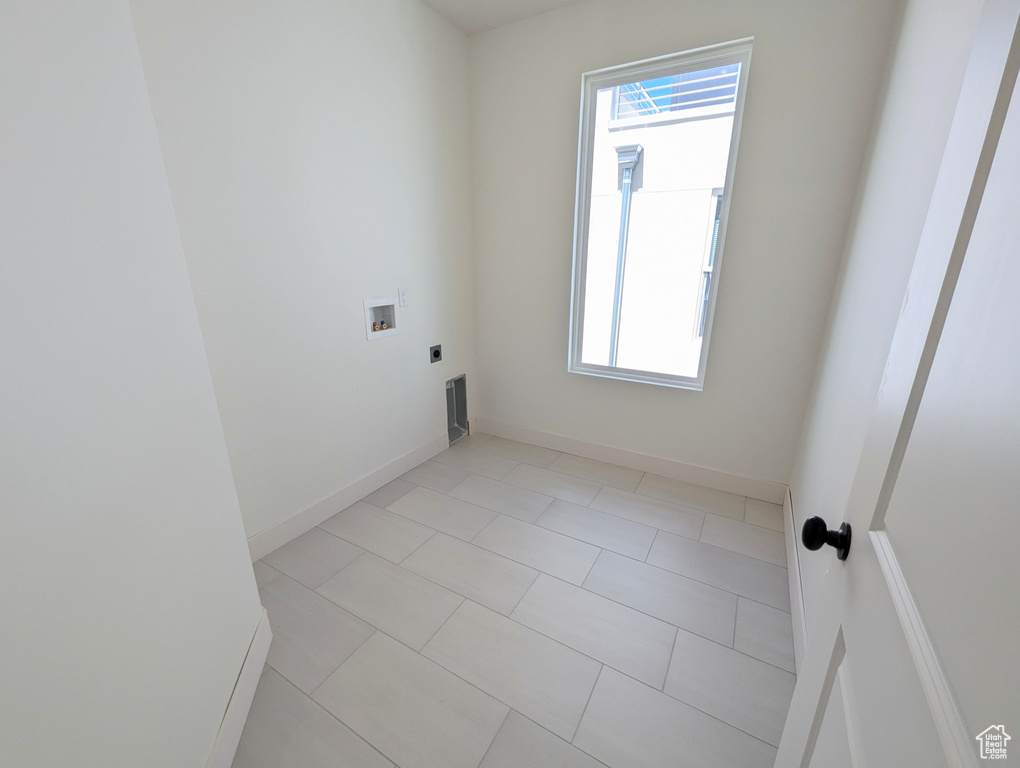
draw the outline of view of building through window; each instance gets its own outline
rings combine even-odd
[[[684,71],[597,89],[589,138],[590,170],[584,260],[584,286],[579,344],[581,365],[638,371],[693,380],[699,378],[704,337],[711,320],[710,303],[725,197],[725,189],[742,63],[738,61],[695,71]]]

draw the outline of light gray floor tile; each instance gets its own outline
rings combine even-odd
[[[673,626],[603,597],[542,574],[529,590],[511,615],[513,619],[656,688],[661,688],[665,678],[676,630]]]
[[[561,454],[548,468],[552,470],[580,478],[630,491],[635,491],[644,473],[640,471],[569,454]]]
[[[732,645],[738,598],[733,594],[659,568],[608,552],[603,552],[584,583],[584,588],[683,628],[726,645]]]
[[[261,589],[282,574],[280,572],[265,563],[261,559],[253,564],[253,569],[255,576],[257,588]]]
[[[581,584],[598,556],[598,548],[546,529],[505,516],[500,515],[472,541],[476,545],[575,584]]]
[[[445,493],[467,478],[469,473],[462,470],[432,461],[426,461],[403,475],[400,479],[437,492]]]
[[[735,494],[704,487],[648,473],[642,479],[637,489],[638,493],[666,501],[738,520],[743,520],[745,497]]]
[[[434,457],[431,461],[446,465],[463,471],[497,480],[501,479],[516,466],[518,462],[470,448],[458,445],[450,448]]]
[[[455,488],[448,495],[527,522],[534,522],[553,501],[552,497],[484,477],[473,475]]]
[[[380,489],[252,566],[274,630],[274,640],[235,768],[315,768],[321,765],[494,768],[632,768],[670,766],[763,768],[772,764],[776,749],[750,733],[776,743],[792,690],[793,650],[788,581],[785,565],[782,507],[478,433]]]
[[[516,712],[511,711],[496,736],[479,768],[601,768],[602,764]]]
[[[473,433],[463,438],[457,442],[457,445],[472,448],[477,448],[489,440],[493,437],[491,434],[479,432],[473,432]]]
[[[417,488],[390,505],[389,510],[404,517],[469,542],[496,517],[496,513],[473,504],[424,488]]]
[[[359,557],[364,550],[345,540],[318,528],[312,529],[262,558],[269,565],[307,587],[314,589]]]
[[[742,598],[739,598],[738,604],[734,647],[738,650],[788,671],[792,673],[796,672],[795,663],[792,621],[790,613]]]
[[[509,711],[506,706],[382,633],[376,633],[312,694],[314,699],[402,768],[476,768]]]
[[[778,746],[796,682],[795,676],[776,667],[696,635],[681,630],[678,634],[665,686],[665,692],[774,746]]]
[[[364,502],[357,502],[320,525],[327,532],[345,539],[368,551],[398,564],[431,537],[436,531],[391,512],[377,508]]]
[[[504,482],[577,504],[588,505],[599,491],[600,485],[596,483],[522,463],[504,478]]]
[[[273,633],[273,639],[266,662],[304,692],[310,692],[373,634],[373,628],[328,600],[285,576],[280,576],[260,591],[263,605],[267,610]]]
[[[417,575],[372,554],[366,554],[318,588],[318,593],[396,639],[416,650],[420,650],[432,635],[463,601],[462,597]]]
[[[473,545],[439,533],[402,563],[403,567],[472,600],[506,615],[510,613],[538,575],[538,571]]]
[[[690,508],[610,487],[604,487],[590,504],[591,508],[645,525],[663,530],[692,539],[698,539],[705,515],[702,511]]]
[[[744,522],[780,532],[784,531],[783,507],[779,505],[747,497],[745,508]]]
[[[376,507],[384,509],[399,498],[412,490],[416,487],[414,484],[400,478],[397,478],[378,489],[364,498],[363,501]]]
[[[782,567],[786,567],[786,550],[784,534],[743,522],[708,514],[705,521],[700,539],[704,543],[726,549]]]
[[[608,668],[604,667],[573,744],[614,768],[736,768],[772,768],[776,755],[776,749],[692,707]]]
[[[392,763],[271,668],[266,666],[259,684],[236,753],[232,768],[335,768],[339,765],[349,768],[392,768]]]
[[[481,688],[564,739],[571,739],[599,672],[599,663],[503,616],[471,602],[465,602],[427,644],[422,652],[462,678]]]
[[[556,499],[535,523],[540,526],[633,558],[644,560],[655,537],[656,529],[615,516]]]
[[[790,602],[788,578],[786,569],[759,560],[682,537],[660,531],[657,536],[647,559],[648,563],[785,611],[790,611]]]
[[[560,456],[559,452],[554,450],[498,437],[493,437],[480,446],[479,450],[516,461],[539,467],[547,468]]]

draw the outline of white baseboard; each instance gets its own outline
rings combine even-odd
[[[750,497],[776,504],[783,504],[787,486],[776,482],[749,478],[717,470],[622,449],[587,442],[523,427],[482,418],[472,419],[472,432],[481,432],[536,445],[587,458],[639,470],[706,487]]]
[[[253,562],[315,527],[337,513],[444,450],[450,445],[448,435],[444,434],[433,439],[422,446],[321,500],[304,510],[281,522],[248,538],[248,545]]]
[[[786,546],[788,575],[790,590],[795,658],[795,667],[799,671],[803,659],[807,640],[806,620],[803,595],[803,585],[799,560],[799,535],[793,510],[792,495],[787,488],[783,508],[784,526]]]
[[[272,640],[272,634],[266,610],[263,608],[260,620],[257,626],[228,704],[209,758],[205,768],[230,768],[235,756],[238,746],[264,666]]]

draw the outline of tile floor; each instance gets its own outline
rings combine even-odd
[[[661,768],[665,766],[756,768],[772,765],[796,680],[781,508],[775,505],[497,437],[476,433],[254,564],[256,579],[275,635],[233,768],[399,767],[404,768]]]

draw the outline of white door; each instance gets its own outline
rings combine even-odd
[[[1020,765],[1020,456],[1020,98],[1013,98],[1020,58],[1017,30],[1020,0],[988,0],[984,9],[877,402],[844,517],[825,521],[832,530],[845,520],[853,526],[849,557],[841,563],[831,547],[800,555],[831,560],[811,622],[804,660],[777,758],[776,768],[911,767]],[[1005,746],[1006,760],[995,750]]]

